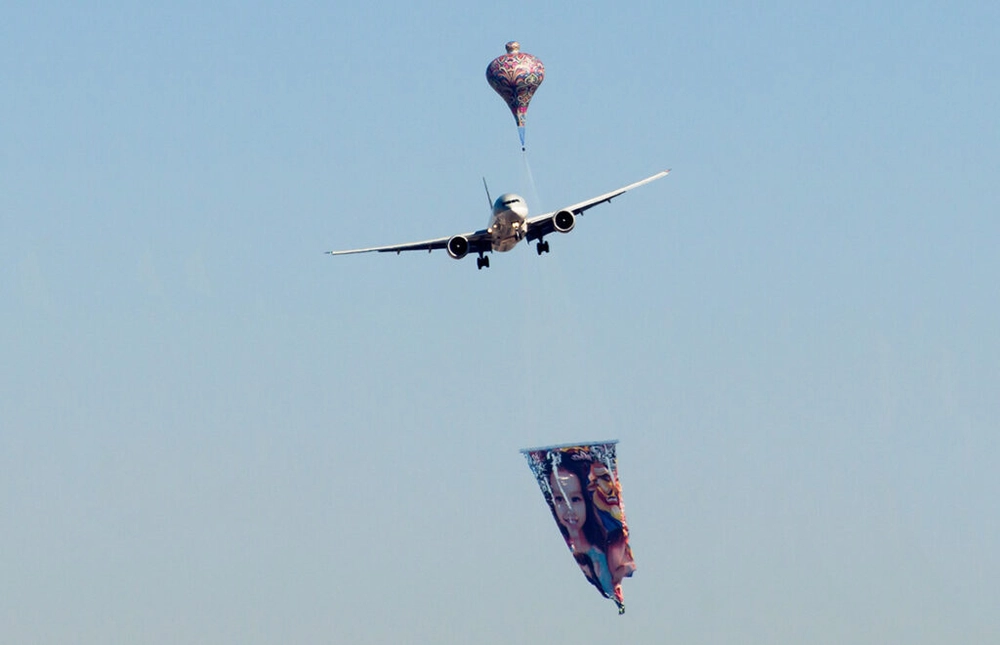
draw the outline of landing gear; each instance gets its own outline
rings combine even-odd
[[[488,257],[481,255],[477,259],[477,269],[481,270],[483,268],[489,268],[490,264]]]
[[[536,251],[539,256],[543,253],[549,253],[549,243],[546,241],[539,241],[536,245]]]

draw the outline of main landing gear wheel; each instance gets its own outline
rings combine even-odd
[[[539,241],[536,245],[536,251],[538,255],[549,252],[549,243],[546,241]]]
[[[487,268],[490,266],[489,257],[484,256],[480,256],[477,260],[477,269]]]

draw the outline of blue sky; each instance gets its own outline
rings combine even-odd
[[[527,642],[892,643],[988,642],[1000,638],[1000,567],[999,260],[1000,85],[996,3],[660,3],[509,5],[474,2],[342,7],[334,3],[48,3],[7,8],[0,32],[0,531],[0,622],[9,643]],[[528,446],[619,438],[619,465],[639,572],[623,584],[628,612],[622,618],[578,574],[518,449]],[[480,228],[488,215],[481,177],[494,191],[522,191],[535,213],[579,201],[670,167],[672,175],[591,211],[542,258],[530,246],[494,256],[486,272],[441,253],[330,258],[324,250],[425,239]],[[484,80],[485,67],[512,38],[547,65],[526,124],[530,179],[511,115]]]

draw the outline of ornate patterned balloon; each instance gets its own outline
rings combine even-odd
[[[493,89],[502,97],[509,107],[516,121],[523,150],[524,148],[524,130],[528,105],[533,95],[544,78],[544,66],[538,58],[532,55],[520,52],[520,46],[517,41],[506,42],[506,54],[495,58],[487,67],[486,78]]]

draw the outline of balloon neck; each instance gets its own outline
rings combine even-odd
[[[525,150],[525,126],[520,126],[516,129],[518,129],[519,138],[522,145],[522,150]]]

